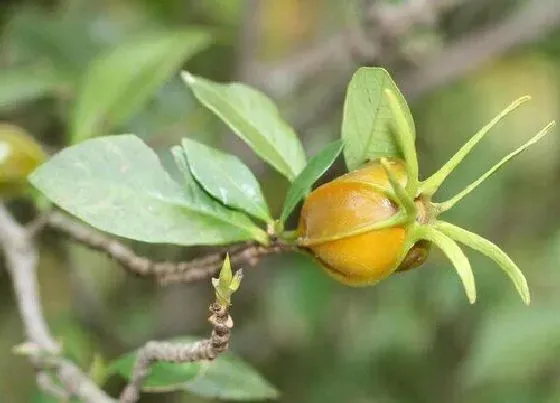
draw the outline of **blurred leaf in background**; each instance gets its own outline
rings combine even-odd
[[[109,53],[94,60],[84,75],[70,128],[70,142],[75,143],[93,136],[110,133],[114,127],[122,123],[131,116],[176,69],[189,57],[205,48],[209,42],[209,35],[202,31],[189,31],[162,33],[155,35],[146,35],[142,38],[119,45]]]

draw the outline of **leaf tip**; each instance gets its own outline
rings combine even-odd
[[[529,306],[531,302],[531,298],[529,289],[528,288],[525,283],[525,287],[523,287],[523,293],[522,291],[521,296],[523,303],[527,306]]]

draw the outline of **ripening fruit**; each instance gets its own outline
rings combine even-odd
[[[509,161],[545,136],[556,123],[551,122],[530,140],[503,158],[486,172],[460,192],[445,202],[432,202],[433,196],[448,176],[494,126],[510,112],[527,101],[530,97],[523,97],[515,101],[479,131],[433,175],[422,181],[418,177],[418,165],[414,143],[414,138],[404,112],[395,95],[390,89],[385,89],[389,106],[395,122],[396,138],[404,158],[385,157],[370,162],[355,170],[317,188],[308,195],[303,205],[297,231],[297,245],[311,252],[334,278],[345,284],[356,286],[373,284],[397,271],[404,271],[421,265],[427,258],[432,245],[441,249],[452,264],[461,280],[469,301],[473,303],[476,298],[474,276],[468,259],[457,243],[462,243],[492,259],[509,276],[524,302],[529,304],[530,298],[526,279],[520,270],[504,251],[488,240],[479,235],[439,219],[439,215],[450,209]]]
[[[0,198],[5,199],[13,197],[22,193],[28,189],[27,176],[40,164],[45,160],[45,154],[41,148],[32,137],[27,134],[23,129],[13,125],[0,123]]]
[[[299,244],[310,249],[321,262],[330,274],[342,282],[351,285],[366,285],[371,284],[391,274],[399,264],[405,240],[406,232],[404,224],[382,229],[370,229],[376,225],[396,215],[399,209],[397,203],[389,198],[382,190],[390,192],[392,188],[383,166],[378,162],[372,162],[360,169],[347,174],[319,187],[310,194],[303,205],[299,226]],[[408,253],[399,269],[404,270],[420,264],[426,259],[428,253],[422,253],[426,245],[419,250],[412,248]],[[388,162],[401,185],[406,186],[406,166],[401,160],[393,159]],[[419,221],[424,218],[419,214]]]

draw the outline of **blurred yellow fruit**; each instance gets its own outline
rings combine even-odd
[[[3,199],[11,198],[24,192],[27,188],[27,176],[39,165],[45,160],[46,156],[38,143],[21,128],[7,123],[0,123],[0,197]]]

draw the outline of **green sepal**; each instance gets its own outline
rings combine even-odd
[[[450,158],[439,170],[420,184],[419,193],[429,196],[432,196],[439,188],[444,181],[463,160],[491,129],[496,125],[511,112],[529,100],[530,100],[530,96],[525,96],[516,100],[503,110],[496,116],[485,126],[472,136],[470,140],[461,147],[457,153]]]
[[[417,213],[417,209],[413,200],[410,195],[406,190],[399,182],[387,159],[381,157],[380,162],[386,173],[399,205],[405,210],[408,222],[414,222],[416,218]]]
[[[470,193],[475,189],[489,177],[495,173],[508,162],[531,146],[535,144],[548,134],[557,122],[553,121],[550,123],[524,144],[509,154],[504,157],[476,180],[466,187],[460,192],[450,199],[445,202],[436,204],[436,208],[440,212],[448,210]]]
[[[323,243],[352,237],[366,233],[371,231],[394,227],[408,223],[408,216],[403,213],[398,213],[385,220],[377,222],[353,229],[352,231],[343,232],[332,236],[319,238],[315,238],[311,240],[307,240],[300,238],[298,241],[298,245],[307,247]]]
[[[521,298],[526,305],[530,305],[530,293],[527,282],[525,277],[519,268],[508,255],[495,244],[477,234],[456,226],[450,223],[442,221],[436,221],[436,228],[454,240],[480,252],[494,261],[509,276]]]
[[[443,251],[446,256],[452,263],[457,273],[461,280],[467,297],[470,303],[473,304],[476,300],[476,290],[473,272],[469,260],[454,240],[442,232],[428,225],[418,225],[414,231],[414,241],[423,239],[434,243],[437,247]]]
[[[415,145],[415,136],[408,122],[406,113],[402,108],[396,94],[391,89],[387,88],[385,90],[385,94],[388,100],[388,104],[393,116],[395,124],[395,129],[397,141],[404,156],[407,170],[407,177],[406,192],[414,197],[418,189],[419,182],[418,177],[418,163]]]

